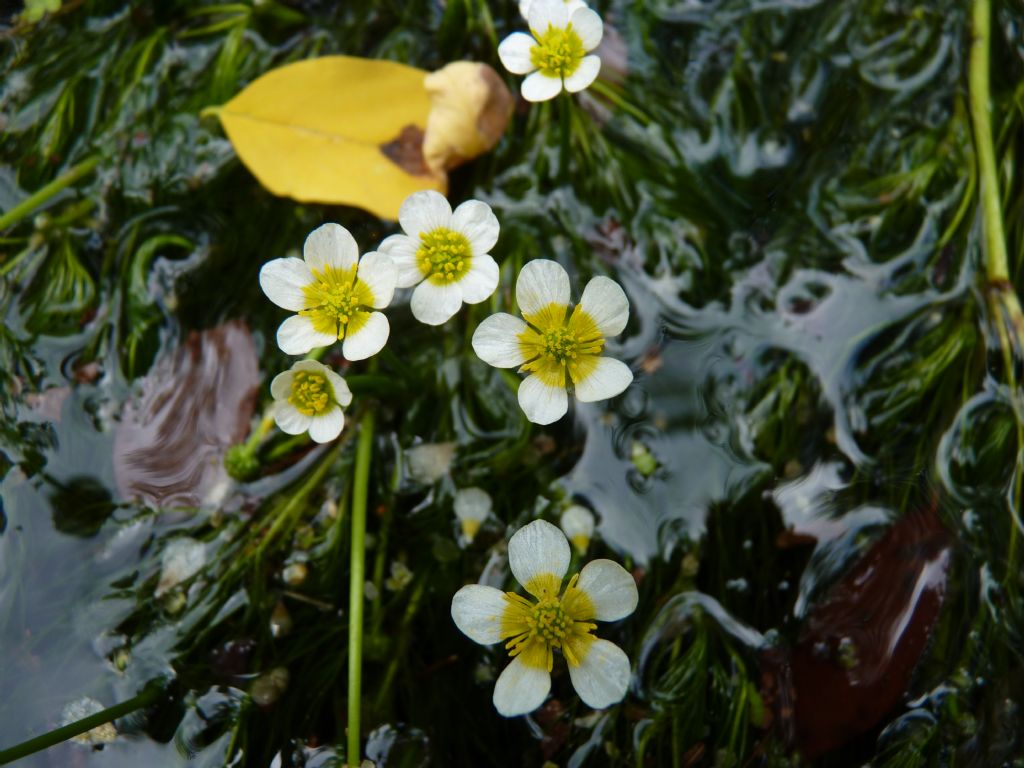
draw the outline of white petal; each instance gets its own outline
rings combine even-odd
[[[260,286],[269,299],[278,306],[293,311],[298,311],[306,308],[306,299],[302,289],[315,281],[307,264],[301,259],[291,257],[272,260],[262,267],[259,276]]]
[[[633,380],[633,374],[629,367],[620,361],[612,358],[600,357],[596,367],[585,379],[575,382],[575,396],[582,402],[592,402],[606,399],[616,396],[625,390]]]
[[[342,353],[344,358],[351,361],[363,360],[377,354],[384,346],[389,338],[390,328],[389,323],[385,315],[380,312],[372,312],[364,325],[354,332],[346,334],[343,342]]]
[[[270,388],[272,396],[275,400],[283,399],[289,397],[294,377],[294,370],[289,370],[278,374],[272,381]]]
[[[599,559],[590,562],[581,571],[576,587],[587,594],[595,609],[594,618],[601,621],[617,621],[633,613],[638,603],[638,593],[635,581],[632,575],[616,562],[606,559]]]
[[[310,438],[317,443],[323,443],[331,441],[338,437],[344,425],[344,415],[341,407],[335,406],[325,413],[312,417],[309,429]]]
[[[501,618],[508,604],[504,593],[493,587],[476,584],[471,584],[462,587],[452,598],[451,615],[456,626],[473,641],[485,645],[497,643],[503,639],[501,632]]]
[[[529,10],[532,0],[520,0],[518,4],[521,16],[528,21]]]
[[[498,46],[498,55],[504,67],[513,74],[521,75],[534,71],[535,67],[531,61],[530,52],[536,41],[528,33],[516,32],[505,38]]]
[[[428,325],[441,325],[453,316],[461,307],[463,295],[460,285],[456,283],[436,284],[427,280],[420,283],[414,290],[411,301],[411,309],[414,316],[419,321]]]
[[[303,250],[304,259],[312,269],[321,270],[327,265],[339,270],[347,270],[355,266],[359,257],[358,247],[353,237],[348,230],[336,223],[327,223],[314,230],[306,239]]]
[[[277,333],[277,342],[280,349],[288,355],[304,355],[316,348],[330,345],[338,340],[334,334],[320,332],[315,329],[309,317],[299,315],[295,315],[286,319],[279,327]]]
[[[496,683],[493,695],[493,702],[498,713],[506,717],[512,717],[529,713],[538,708],[549,694],[551,681],[549,672],[545,669],[526,665],[521,656],[517,656],[502,672]]]
[[[530,29],[536,38],[546,32],[550,26],[565,28],[569,21],[568,11],[563,0],[533,0],[530,5],[528,19]]]
[[[379,246],[378,252],[384,253],[391,257],[398,271],[397,287],[402,288],[411,287],[424,279],[424,275],[417,265],[416,254],[419,247],[419,241],[402,234],[398,234],[387,237]]]
[[[456,491],[454,502],[454,513],[459,520],[469,520],[482,521],[486,519],[492,510],[492,500],[489,494],[481,488],[475,487],[470,487]]]
[[[521,407],[530,422],[542,425],[551,424],[564,416],[568,409],[568,398],[565,388],[546,385],[537,375],[529,375],[520,385],[518,392],[518,399]]]
[[[472,339],[472,345],[475,352],[483,361],[490,365],[501,368],[516,367],[527,361],[517,335],[528,329],[526,323],[520,319],[505,313],[498,313],[488,317],[477,327]]]
[[[429,232],[440,227],[450,227],[452,214],[450,205],[444,196],[434,190],[426,190],[413,193],[402,203],[399,213],[399,221],[405,233],[416,240],[422,233]]]
[[[366,254],[360,259],[357,274],[357,279],[367,285],[373,295],[372,307],[376,309],[383,309],[391,303],[394,293],[398,276],[398,269],[391,257],[385,253],[371,252]]]
[[[346,407],[351,404],[353,397],[351,391],[344,378],[329,368],[325,366],[323,372],[331,385],[334,392],[334,398],[342,407]]]
[[[529,583],[538,576],[553,576],[559,583],[564,576],[570,562],[571,554],[569,544],[564,534],[555,526],[543,520],[535,520],[517,531],[510,539],[508,547],[509,565],[517,581],[529,590]]]
[[[463,301],[468,304],[477,304],[486,300],[493,294],[497,287],[499,279],[499,270],[497,264],[491,256],[486,254],[473,257],[469,271],[457,282],[461,289]]]
[[[304,371],[324,375],[330,370],[326,365],[316,360],[299,360],[293,364],[290,370],[294,372]]]
[[[551,305],[568,306],[570,298],[570,287],[569,276],[563,267],[552,260],[536,259],[527,263],[522,269],[517,279],[516,288],[516,300],[521,312],[525,315],[535,314]]]
[[[274,419],[277,426],[285,433],[291,435],[296,435],[304,433],[309,429],[311,418],[301,413],[291,404],[286,401],[283,401],[278,403],[274,410]]]
[[[580,303],[582,309],[597,325],[602,334],[609,337],[618,335],[625,329],[629,315],[629,302],[621,286],[616,282],[606,277],[598,276],[590,280],[583,292]]]
[[[569,672],[573,685],[583,702],[596,709],[605,708],[621,701],[624,697],[628,688],[631,673],[629,660],[624,651],[613,643],[602,639],[594,639],[587,648],[579,665],[569,665]]]
[[[470,240],[474,257],[489,253],[497,242],[500,230],[500,226],[497,218],[488,204],[478,200],[470,200],[463,203],[456,208],[452,217],[452,229],[464,235]]]
[[[601,65],[600,57],[594,55],[588,55],[582,59],[576,71],[564,80],[564,86],[567,91],[573,93],[581,91],[588,87],[597,77],[599,73]]]
[[[521,86],[521,94],[527,101],[538,102],[550,100],[559,94],[562,89],[562,80],[557,77],[551,77],[538,71],[527,76]]]
[[[592,10],[585,8],[580,8],[571,13],[570,22],[573,28],[579,36],[586,51],[592,51],[600,44],[603,34],[603,24],[600,16]]]

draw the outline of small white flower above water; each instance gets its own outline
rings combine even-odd
[[[599,56],[590,53],[599,45],[603,35],[603,24],[599,15],[582,4],[560,0],[532,0],[519,6],[529,5],[524,14],[529,24],[530,34],[518,32],[507,37],[498,47],[499,59],[510,73],[527,76],[520,87],[525,100],[536,102],[550,100],[564,90],[573,93],[587,88],[597,77],[601,64]]]
[[[476,330],[472,340],[474,351],[484,362],[499,368],[520,367],[520,372],[531,374],[519,385],[518,400],[528,419],[536,424],[550,424],[564,416],[568,408],[567,386],[572,385],[576,398],[582,402],[592,402],[611,398],[623,392],[633,380],[631,369],[619,360],[601,356],[606,338],[620,334],[628,323],[629,307],[624,291],[615,281],[602,276],[594,277],[585,288],[579,304],[571,308],[569,276],[557,262],[537,259],[526,264],[517,279],[516,300],[525,321],[503,312],[487,317]]]
[[[471,543],[474,539],[482,524],[490,514],[492,509],[492,500],[487,492],[477,487],[468,487],[457,491],[454,500],[454,513],[460,524],[462,536],[467,543]]]
[[[619,646],[593,636],[596,621],[618,621],[634,612],[639,598],[635,582],[626,570],[611,560],[592,560],[560,590],[570,561],[570,545],[559,528],[539,519],[518,530],[509,541],[509,564],[513,574],[535,600],[479,584],[465,585],[453,598],[451,614],[459,629],[478,644],[490,645],[504,641],[512,660],[496,681],[493,698],[497,712],[507,717],[529,713],[542,704],[550,690],[554,651],[558,649],[567,660],[571,682],[585,704],[600,710],[624,699],[631,675],[629,659]]]
[[[357,244],[348,230],[338,224],[328,223],[314,230],[305,241],[302,259],[292,257],[275,259],[264,265],[260,273],[260,284],[266,295],[278,306],[299,313],[283,321],[277,332],[277,343],[283,352],[293,355],[305,355],[313,349],[342,341],[342,355],[352,361],[367,359],[381,350],[389,337],[390,328],[386,316],[377,310],[387,307],[393,298],[398,272],[392,260],[386,254],[371,252],[360,258]]]
[[[453,211],[445,196],[430,190],[413,193],[403,203],[399,212],[399,221],[404,233],[390,236],[381,243],[378,251],[391,257],[398,270],[397,287],[415,287],[411,300],[411,310],[416,319],[428,325],[441,325],[453,316],[463,303],[476,304],[490,298],[497,286],[499,273],[497,264],[489,253],[498,240],[500,226],[497,219],[487,204],[477,200],[465,201]]]
[[[352,394],[344,379],[328,367],[317,361],[305,360],[295,363],[289,370],[276,375],[271,384],[271,393],[275,401],[274,419],[278,427],[287,434],[298,435],[308,431],[311,439],[319,443],[328,442],[338,437],[344,426],[344,409],[352,402]]]
[[[587,550],[595,528],[595,519],[593,513],[588,509],[579,505],[573,505],[564,511],[560,518],[559,524],[562,530],[580,555],[585,554]]]

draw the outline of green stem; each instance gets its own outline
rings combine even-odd
[[[142,692],[125,702],[108,708],[70,724],[66,725],[7,749],[0,751],[0,765],[4,765],[46,749],[138,710],[142,709],[154,702],[164,693],[164,685],[154,683],[144,688]]]
[[[63,190],[94,170],[100,161],[100,157],[95,155],[72,167],[56,179],[43,187],[14,207],[0,216],[0,231],[8,228],[33,212],[41,205]]]
[[[349,616],[348,685],[348,747],[346,757],[349,765],[354,767],[359,765],[361,753],[360,725],[365,565],[365,535],[369,479],[372,455],[375,411],[369,408],[362,418],[355,462],[355,476],[352,498],[351,518]]]
[[[1017,294],[1011,283],[991,121],[990,67],[991,47],[991,0],[974,0],[969,68],[969,86],[970,108],[978,166],[985,246],[986,295],[992,322],[998,335],[1009,385],[1014,395],[1017,390],[1017,363],[1021,353],[1024,318]],[[1008,581],[1015,577],[1019,543],[1018,518],[1011,509],[1010,539],[1008,545],[1008,565],[1006,577]],[[1017,417],[1018,447],[1024,440],[1024,426],[1019,399],[1015,396],[1013,402]]]
[[[974,0],[973,11],[973,33],[970,52],[969,79],[970,113],[973,125],[981,192],[986,247],[985,260],[987,278],[990,282],[1009,279],[1008,259],[1004,232],[991,122],[989,66],[991,33],[991,9],[990,0]]]

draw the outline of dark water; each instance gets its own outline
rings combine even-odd
[[[963,3],[725,1],[594,3],[609,24],[603,67],[626,107],[594,91],[581,95],[567,136],[554,109],[521,106],[497,152],[456,173],[450,197],[487,199],[502,222],[500,308],[508,308],[517,268],[534,256],[559,258],[580,286],[593,273],[616,277],[631,297],[631,325],[610,351],[638,370],[637,383],[613,402],[581,406],[551,429],[528,428],[500,377],[473,357],[467,338],[490,307],[474,309],[439,331],[416,325],[404,305],[392,310],[392,354],[379,362],[391,390],[366,380],[357,397],[380,399],[367,573],[403,559],[415,582],[368,607],[366,753],[380,765],[798,765],[836,765],[1019,764],[1024,614],[1016,526],[1023,466],[1019,396],[986,346],[974,153],[965,102],[970,10]],[[117,723],[122,736],[101,750],[70,743],[24,761],[24,765],[332,765],[343,749],[348,554],[345,511],[354,446],[328,449],[272,438],[251,480],[231,479],[222,454],[257,424],[270,378],[287,364],[272,342],[279,315],[260,294],[256,277],[262,262],[293,251],[320,221],[342,221],[367,251],[393,228],[357,211],[272,199],[237,161],[216,122],[198,117],[267,69],[294,59],[337,52],[399,59],[430,69],[460,57],[496,62],[493,42],[519,26],[514,3],[292,3],[199,15],[191,3],[128,6],[74,2],[38,27],[4,32],[0,116],[0,208],[6,211],[67,168],[97,155],[97,170],[0,236],[3,426],[0,436],[0,748],[58,726],[65,705],[86,696],[109,707],[159,676],[173,681],[167,703]],[[595,716],[577,702],[562,674],[550,702],[530,720],[503,721],[491,710],[489,681],[505,661],[470,644],[449,624],[449,598],[462,583],[503,573],[500,540],[535,514],[552,518],[569,497],[590,505],[600,520],[591,556],[616,556],[640,577],[641,607],[630,620],[605,630],[634,660],[632,691],[623,706]],[[996,3],[992,100],[1009,220],[1021,212],[1021,8]],[[497,510],[474,549],[460,550],[452,538],[451,493],[470,484],[489,490]],[[403,472],[403,451],[418,443],[456,442],[451,474],[428,487]],[[173,545],[205,564],[183,587],[161,588],[162,558]],[[1022,253],[1020,226],[1009,226],[1010,254]],[[302,582],[286,575],[299,563],[311,574]]]

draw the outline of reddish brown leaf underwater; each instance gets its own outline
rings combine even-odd
[[[892,526],[808,614],[795,648],[789,653],[765,659],[766,696],[774,705],[776,719],[795,747],[809,759],[831,752],[878,725],[901,701],[911,681],[912,675],[925,650],[944,602],[953,542],[933,506],[907,515]]]
[[[190,333],[184,344],[160,358],[141,382],[141,394],[126,407],[114,441],[114,467],[119,494],[124,498],[164,507],[216,504],[229,479],[223,464],[224,452],[247,435],[258,395],[259,369],[252,337],[245,323],[233,321],[209,330]]]

